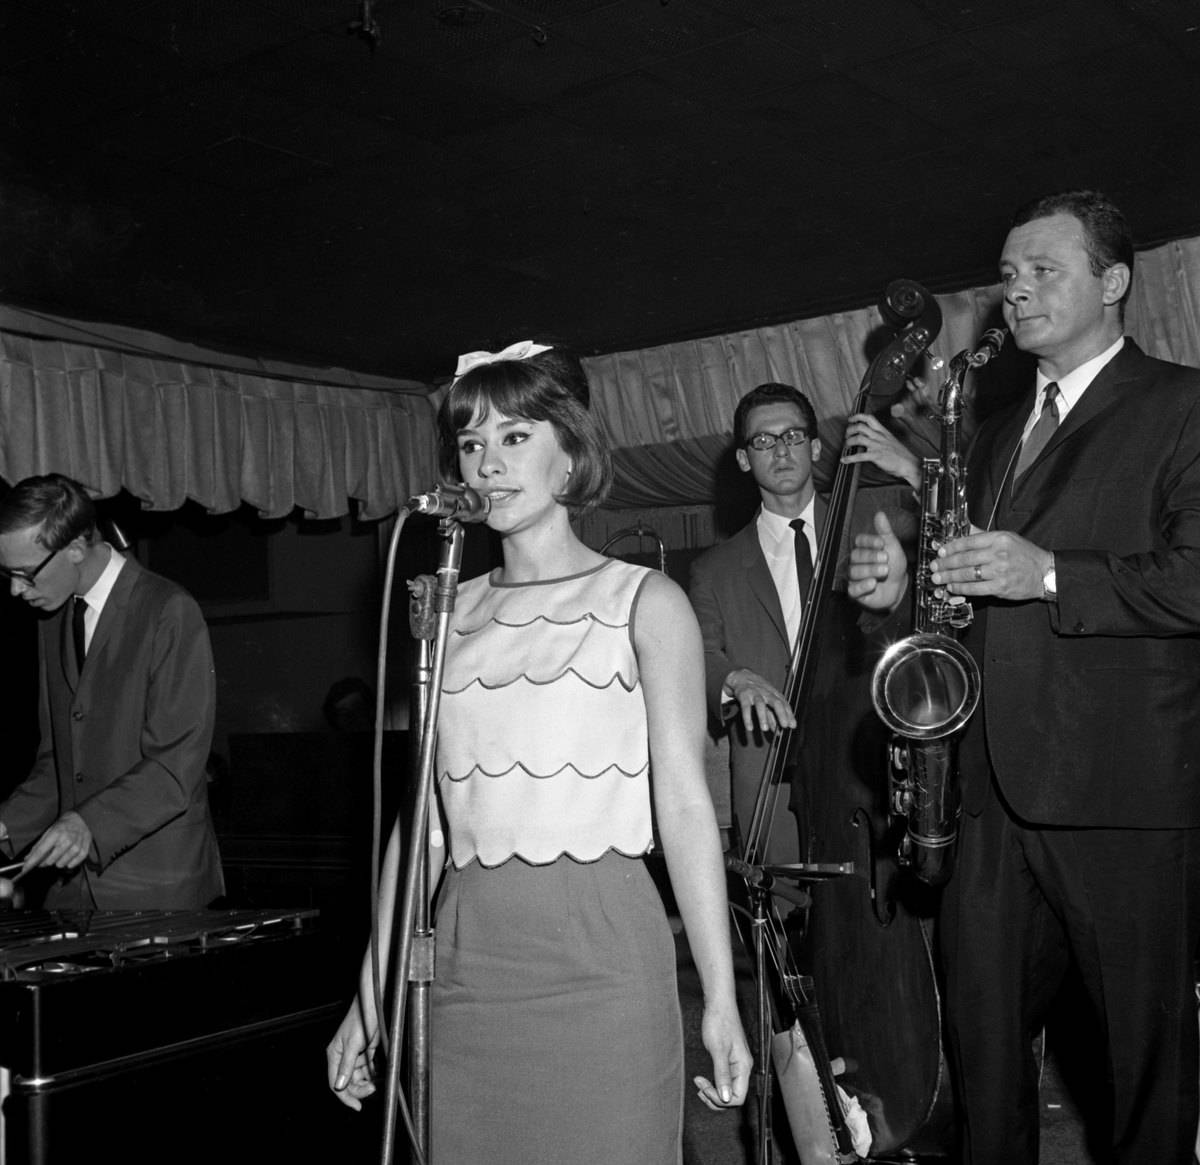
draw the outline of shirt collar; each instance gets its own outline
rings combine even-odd
[[[98,612],[102,610],[125,563],[125,557],[114,550],[108,543],[103,544],[109,553],[108,561],[97,580],[86,594],[82,596],[90,608]]]
[[[773,541],[780,542],[793,539],[795,533],[790,524],[793,519],[769,511],[764,507],[760,507],[758,520],[759,528],[769,534]],[[815,529],[815,492],[797,517],[803,518],[807,529]]]
[[[1110,347],[1095,357],[1074,369],[1056,382],[1065,407],[1060,407],[1060,413],[1064,413],[1077,403],[1091,383],[1103,368],[1118,354],[1124,343],[1124,335]],[[1036,377],[1037,399],[1034,412],[1040,410],[1043,390],[1051,379],[1039,370]]]

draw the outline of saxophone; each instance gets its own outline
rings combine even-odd
[[[932,585],[930,578],[940,546],[970,532],[966,495],[966,473],[961,450],[963,383],[967,371],[984,365],[999,352],[1007,334],[1004,329],[990,329],[975,350],[965,349],[953,357],[938,399],[942,430],[940,457],[922,460],[921,519],[915,573],[915,610],[913,634],[891,645],[876,665],[870,684],[875,711],[894,735],[889,747],[891,772],[890,812],[907,822],[899,850],[900,863],[931,887],[944,884],[952,873],[961,807],[957,762],[957,735],[978,707],[982,683],[978,665],[956,636],[973,621],[971,603]]]

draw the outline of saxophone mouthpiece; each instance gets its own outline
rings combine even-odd
[[[982,337],[979,346],[974,354],[985,359],[990,359],[998,354],[1009,334],[1006,328],[993,328],[987,330]]]

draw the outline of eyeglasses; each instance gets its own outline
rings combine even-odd
[[[27,585],[33,585],[38,575],[59,552],[61,548],[52,551],[35,566],[31,569],[0,567],[0,576],[12,580],[17,580]]]
[[[779,434],[767,431],[758,432],[751,436],[745,443],[747,447],[759,451],[767,451],[773,449],[778,442],[782,441],[784,445],[791,447],[799,445],[810,439],[810,435],[805,431],[799,428],[790,428]]]

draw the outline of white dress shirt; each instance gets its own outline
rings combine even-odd
[[[75,596],[87,605],[84,617],[85,643],[85,651],[89,648],[102,611],[118,576],[125,563],[125,557],[106,543],[105,547],[109,552],[109,559],[100,576],[90,589],[83,596]]]
[[[1090,384],[1104,367],[1118,354],[1124,343],[1124,336],[1097,356],[1074,369],[1056,382],[1058,387],[1057,408],[1060,427],[1071,409],[1079,401]],[[1044,401],[1043,389],[1052,380],[1039,370],[1036,376],[1036,389],[1035,402],[1022,433],[1021,440],[1022,446],[1038,420]]]
[[[801,625],[803,612],[796,564],[794,531],[789,522],[793,520],[760,508],[757,520],[757,535],[781,604],[790,645],[794,646]],[[810,498],[808,503],[798,516],[804,520],[804,532],[809,545],[810,561],[815,564],[817,553],[814,498]]]

